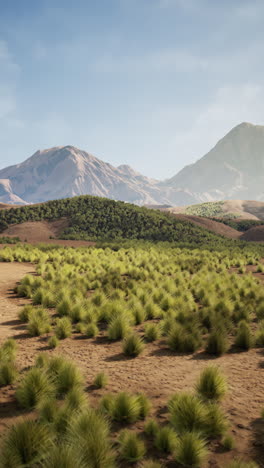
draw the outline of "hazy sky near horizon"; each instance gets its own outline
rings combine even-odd
[[[145,175],[161,179],[175,175],[182,167],[195,161],[211,149],[219,139],[233,127],[243,121],[264,125],[264,0],[0,0],[0,168],[23,161],[38,149],[70,144],[85,150],[114,165],[128,164]]]

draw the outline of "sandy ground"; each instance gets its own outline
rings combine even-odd
[[[62,240],[57,238],[60,234],[69,224],[68,220],[65,218],[61,218],[61,219],[54,221],[27,222],[19,224],[9,226],[0,236],[19,237],[22,242],[26,241],[31,244],[47,243],[65,246],[76,247],[94,245],[94,242],[78,240]]]
[[[174,214],[174,216],[178,219],[189,221],[201,227],[220,235],[222,235],[229,238],[238,239],[241,235],[241,233],[235,229],[232,228],[222,223],[198,216],[181,214]]]
[[[179,390],[191,390],[201,370],[210,363],[219,366],[228,379],[229,391],[223,403],[223,407],[227,414],[231,425],[230,430],[236,440],[236,449],[229,453],[223,453],[220,446],[216,444],[206,466],[222,468],[236,456],[253,458],[264,468],[264,425],[260,418],[261,411],[264,406],[264,350],[255,349],[244,353],[231,353],[217,359],[212,359],[200,352],[193,355],[178,355],[170,352],[163,341],[147,345],[142,355],[135,359],[127,359],[122,356],[120,342],[109,344],[103,335],[91,340],[83,338],[76,334],[71,338],[63,340],[57,350],[46,352],[61,354],[74,360],[83,369],[91,403],[95,402],[103,393],[125,390],[133,392],[144,391],[153,401],[153,414],[163,421],[166,416],[165,405],[171,395]],[[32,338],[27,335],[25,328],[17,319],[17,313],[28,300],[17,298],[13,292],[14,285],[26,274],[35,272],[31,264],[0,263],[0,343],[8,337],[15,337],[19,347],[17,362],[21,370],[33,363],[38,352],[46,350],[46,337]],[[0,432],[22,413],[17,408],[14,398],[14,388],[10,386],[0,390]],[[93,377],[100,371],[105,371],[109,377],[109,385],[107,389],[98,391],[92,388]],[[139,423],[137,428],[142,429],[144,423]]]

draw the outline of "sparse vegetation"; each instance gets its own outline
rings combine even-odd
[[[228,419],[221,406],[227,387],[225,378],[216,366],[205,367],[198,380],[193,392],[180,392],[170,398],[167,412],[162,408],[158,412],[154,399],[149,398],[148,387],[140,386],[142,375],[131,376],[132,386],[139,385],[135,393],[115,393],[123,383],[116,372],[111,373],[115,364],[106,362],[118,360],[131,371],[142,361],[145,372],[145,360],[156,355],[167,355],[172,366],[182,359],[210,359],[228,352],[249,349],[255,344],[264,347],[263,287],[250,273],[236,274],[248,265],[260,265],[264,250],[261,245],[249,246],[220,239],[215,248],[208,242],[207,249],[199,242],[183,249],[178,245],[131,242],[127,243],[102,243],[98,246],[81,249],[67,249],[62,247],[19,245],[6,247],[0,251],[0,261],[30,262],[35,265],[36,275],[27,275],[15,289],[26,304],[19,312],[19,326],[28,340],[26,328],[35,343],[44,344],[43,351],[35,360],[34,366],[24,370],[16,359],[16,341],[8,340],[0,349],[0,385],[12,385],[5,390],[15,395],[21,414],[25,409],[37,429],[44,427],[49,440],[43,450],[36,448],[30,432],[24,443],[38,458],[24,458],[29,466],[91,468],[111,468],[134,462],[140,467],[156,468],[161,466],[167,455],[183,466],[201,466],[210,450],[214,451],[216,446],[232,451],[234,444]],[[107,346],[107,354],[99,354],[100,363],[84,376],[74,363],[46,348],[56,348],[58,344],[62,354],[72,344],[83,352],[82,360],[89,366],[93,347]],[[11,451],[20,453],[21,445],[8,451],[6,441],[0,449],[7,466],[24,466],[9,459]],[[139,360],[128,361],[124,355],[134,357],[140,354],[145,349]],[[109,380],[104,372],[100,372],[104,358]],[[95,390],[92,384],[102,390],[106,385],[111,393]],[[222,367],[222,359],[213,361]],[[157,461],[147,460],[157,454]],[[195,355],[183,357],[174,353]],[[203,368],[203,360],[196,363]],[[129,431],[121,432],[129,424]],[[234,389],[230,381],[230,394]],[[188,232],[186,246],[190,241]],[[88,339],[100,335],[96,340]],[[227,359],[237,355],[231,353]],[[12,433],[8,431],[4,440]],[[38,337],[49,332],[48,336]],[[68,337],[66,342],[59,341]]]

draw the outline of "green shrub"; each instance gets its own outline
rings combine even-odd
[[[191,394],[187,393],[180,393],[172,398],[168,405],[170,413],[170,421],[172,425],[176,430],[180,434],[193,431],[202,432],[204,431],[206,425],[207,411],[206,406],[195,396]]]
[[[244,350],[249,350],[254,344],[254,337],[247,322],[243,321],[240,321],[235,341],[235,345],[239,348],[240,348]]]
[[[92,410],[85,411],[73,419],[72,423],[68,432],[68,437],[69,445],[75,448],[78,454],[82,454],[82,459],[85,467],[98,468],[114,468],[115,453],[114,452],[109,437],[109,426],[108,422],[103,415]]]
[[[83,461],[82,453],[80,453],[73,447],[69,446],[65,443],[53,447],[49,453],[47,458],[42,465],[43,468],[87,468]]]
[[[206,448],[206,444],[204,440],[199,437],[199,435],[194,432],[187,432],[182,435],[178,441],[177,445],[176,454],[176,461],[181,465],[188,467],[195,467],[197,468],[201,466],[207,456],[208,452]]]
[[[172,428],[168,426],[164,426],[157,431],[154,442],[158,450],[162,452],[169,453],[173,453],[176,447],[177,443],[177,438],[176,434]]]
[[[68,317],[64,317],[60,319],[57,319],[55,330],[55,334],[56,336],[59,340],[64,339],[71,336],[72,332],[72,326],[71,322]]]
[[[147,420],[144,426],[144,433],[149,437],[154,438],[156,435],[159,429],[159,426],[156,420],[154,419],[150,419],[148,420]]]
[[[124,354],[127,356],[135,357],[139,355],[144,349],[144,343],[140,336],[136,334],[130,334],[124,338],[122,345]]]
[[[110,323],[107,331],[108,333],[108,338],[111,340],[120,340],[124,338],[131,330],[131,328],[126,318],[122,316],[119,316],[113,319],[112,319]]]
[[[2,363],[6,363],[15,360],[17,352],[17,345],[16,341],[12,338],[8,338],[10,339],[5,340],[0,349],[0,360]]]
[[[201,343],[199,333],[194,330],[189,331],[182,326],[176,324],[169,333],[168,340],[168,344],[170,349],[177,352],[184,353],[191,353],[197,350]]]
[[[113,419],[117,421],[122,422],[132,423],[136,421],[140,418],[141,408],[139,401],[137,396],[131,395],[125,392],[120,392],[122,393],[117,394],[113,401],[113,403],[110,407],[110,415]]]
[[[220,373],[218,368],[213,366],[209,366],[203,370],[196,385],[196,390],[199,395],[203,398],[207,400],[219,400],[223,398],[227,390],[227,385],[224,376]]]
[[[228,424],[225,416],[221,409],[218,405],[210,402],[206,408],[206,416],[205,420],[203,433],[209,438],[213,439],[223,435],[226,431],[228,427]]]
[[[162,468],[162,465],[158,462],[152,461],[154,460],[147,460],[145,461],[141,464],[139,468]]]
[[[136,325],[138,325],[142,323],[146,320],[146,313],[142,306],[140,309],[139,307],[136,307],[132,312],[134,319]]]
[[[64,402],[65,403],[65,407],[71,410],[77,411],[81,410],[86,407],[87,407],[88,402],[87,401],[86,395],[83,390],[83,389],[78,386],[75,386],[71,388],[66,395]]]
[[[108,376],[103,372],[97,374],[94,380],[94,385],[98,388],[103,388],[107,386],[108,382]]]
[[[56,387],[58,395],[64,395],[70,391],[77,387],[82,388],[83,384],[83,377],[80,371],[73,362],[64,361],[59,368],[55,380]]]
[[[158,324],[146,324],[144,331],[144,336],[146,340],[146,341],[151,342],[155,341],[160,338],[161,334],[161,332],[160,328]]]
[[[43,368],[48,365],[49,360],[49,356],[46,352],[42,352],[38,354],[35,360],[35,367]]]
[[[28,322],[30,318],[30,314],[35,310],[33,306],[31,305],[25,305],[20,311],[18,315],[20,321],[24,323]]]
[[[89,338],[96,337],[98,335],[99,331],[99,330],[96,324],[95,323],[91,323],[87,325],[85,329],[85,335]]]
[[[46,456],[52,447],[52,440],[51,433],[46,426],[31,420],[24,420],[13,425],[4,439],[1,455],[1,466],[11,468],[19,468],[33,466],[40,463]]]
[[[44,334],[49,332],[51,328],[50,323],[50,319],[49,315],[46,310],[42,309],[34,309],[29,315],[29,319],[27,327],[28,332],[30,336],[40,336]]]
[[[8,361],[10,362],[6,362],[0,363],[0,386],[4,386],[12,384],[16,379],[18,374],[16,366],[12,361]]]
[[[207,341],[206,350],[207,353],[219,356],[223,355],[228,349],[228,343],[226,333],[223,331],[217,330],[213,330],[210,334]]]
[[[231,436],[233,435],[226,435],[222,440],[222,444],[223,448],[227,451],[229,451],[235,448],[235,442],[233,437]]]
[[[61,301],[58,305],[56,309],[57,314],[62,317],[63,316],[69,316],[71,312],[71,309],[72,305],[70,299],[66,298],[65,299]]]
[[[140,409],[139,417],[142,419],[145,419],[149,413],[151,409],[151,405],[150,401],[145,394],[141,393],[137,395],[137,399]]]
[[[135,432],[125,430],[121,432],[119,439],[120,449],[120,454],[122,459],[127,461],[133,463],[140,461],[145,455],[146,451],[144,443]]]
[[[27,373],[18,387],[16,393],[16,398],[18,402],[21,407],[27,409],[31,409],[35,407],[44,399],[53,397],[55,392],[54,384],[52,380],[45,371],[39,368],[31,368]]]
[[[39,417],[40,422],[44,422],[46,424],[50,424],[54,422],[58,413],[58,407],[57,402],[55,399],[51,398],[46,398],[48,399],[42,399],[38,405],[37,407],[38,411]]]
[[[48,346],[51,348],[55,348],[59,345],[59,341],[57,337],[55,336],[51,336],[48,341]]]

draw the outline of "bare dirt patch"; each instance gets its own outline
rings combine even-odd
[[[46,243],[60,245],[65,246],[76,247],[94,245],[94,242],[77,240],[67,240],[57,239],[57,238],[69,224],[68,218],[63,218],[53,221],[43,221],[27,222],[19,224],[15,224],[8,227],[1,235],[11,237],[19,237],[21,241],[25,241],[31,244]]]
[[[264,242],[264,226],[256,226],[243,233],[241,237],[241,240],[257,242]]]
[[[178,214],[174,214],[174,215],[177,219],[181,219],[187,221],[189,221],[199,226],[215,233],[229,238],[236,239],[240,238],[241,234],[240,232],[222,223],[205,218],[197,216],[191,215]]]

